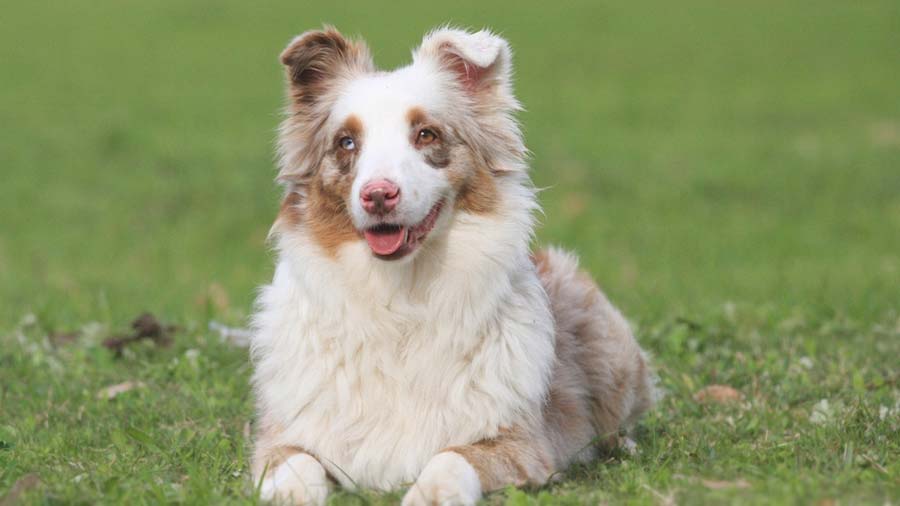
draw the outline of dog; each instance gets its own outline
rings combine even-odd
[[[542,485],[573,463],[593,459],[598,449],[615,443],[655,401],[654,375],[628,324],[569,253],[556,249],[531,251],[537,198],[527,172],[525,145],[515,115],[521,108],[512,91],[510,44],[488,30],[473,32],[444,27],[425,36],[410,65],[391,71],[376,70],[366,45],[327,27],[297,36],[279,56],[287,75],[287,112],[278,134],[279,179],[286,192],[271,234],[278,259],[272,282],[261,289],[252,323],[251,353],[257,414],[251,470],[263,499],[322,505],[335,485],[386,490],[408,487],[402,504],[474,504],[486,493],[506,486]]]

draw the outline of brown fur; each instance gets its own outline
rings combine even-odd
[[[429,118],[425,111],[415,106],[408,111],[407,116],[410,126],[410,143],[423,152],[426,162],[431,166],[437,169],[446,169],[450,164],[452,159],[451,152],[456,143],[453,139],[446,137],[442,129],[433,123]],[[421,145],[418,140],[419,132],[426,127],[436,133],[437,137],[434,141],[425,145]]]
[[[348,209],[352,183],[352,167],[355,162],[363,141],[363,125],[356,116],[350,115],[335,135],[333,146],[327,158],[323,160],[320,168],[309,185],[305,206],[306,212],[305,221],[314,241],[330,256],[334,256],[341,245],[347,242],[359,239],[360,235],[354,226]],[[341,149],[338,143],[343,136],[351,136],[358,146],[352,151]]]
[[[268,423],[263,419],[261,425],[256,434],[255,439],[254,453],[251,463],[251,471],[255,481],[259,481],[265,477],[265,475],[274,470],[282,463],[292,456],[301,453],[309,453],[302,448],[294,446],[287,447],[274,444],[273,442],[282,429],[275,425]]]
[[[328,255],[335,256],[341,244],[359,239],[360,235],[353,225],[347,206],[349,201],[352,182],[352,167],[355,162],[363,141],[363,127],[361,121],[355,116],[351,115],[345,121],[335,136],[332,148],[328,151],[329,159],[322,158],[320,169],[308,180],[286,196],[282,204],[275,226],[285,226],[289,228],[296,228],[303,225],[309,230],[312,238]],[[353,151],[342,150],[337,144],[343,136],[351,136],[357,144],[357,149]]]
[[[624,319],[587,275],[578,269],[575,257],[556,250],[536,252],[533,259],[540,278],[548,294],[557,325],[556,346],[557,361],[553,372],[549,395],[540,425],[533,428],[517,427],[503,431],[497,438],[447,449],[463,456],[477,472],[484,492],[511,485],[540,485],[574,461],[585,461],[595,456],[595,449],[617,444],[619,431],[626,430],[654,402],[655,388],[643,355]]]
[[[319,178],[305,188],[306,197],[302,196],[299,189],[289,192],[283,201],[274,227],[284,230],[289,230],[303,226],[308,229],[312,238],[327,255],[334,256],[342,244],[359,239],[359,234],[354,227],[345,203],[345,197],[349,194],[350,182],[347,178],[342,178],[335,186],[328,186]]]
[[[364,44],[346,39],[331,26],[324,30],[307,32],[296,39],[282,52],[280,59],[286,70],[290,84],[290,92],[295,104],[295,110],[312,105],[324,95],[333,84],[333,78],[348,70],[368,70],[371,66],[371,59],[368,49]]]
[[[537,440],[532,432],[518,427],[504,430],[495,438],[468,445],[448,448],[444,451],[451,451],[462,456],[471,464],[478,474],[482,489],[487,491],[494,490],[510,485],[520,486],[529,485],[539,485],[545,483],[552,473],[553,466],[552,455],[544,447],[547,443]]]
[[[290,229],[298,227],[302,222],[302,215],[300,207],[302,196],[297,191],[291,191],[284,197],[274,225],[276,227],[284,226]]]
[[[333,143],[335,147],[333,149],[336,155],[338,162],[338,170],[343,174],[348,174],[354,163],[363,144],[363,126],[361,121],[356,115],[350,115],[346,120],[335,136]],[[345,150],[338,146],[340,139],[348,136],[355,140],[356,149],[352,151]],[[349,198],[349,195],[344,196]]]
[[[349,194],[349,184],[342,184],[338,187],[325,186],[320,180],[311,186],[306,205],[308,212],[306,222],[314,240],[329,256],[335,256],[340,246],[347,242],[359,239],[359,233],[354,227],[342,195]]]
[[[439,139],[424,148],[426,162],[437,169],[447,169],[449,179],[457,193],[456,209],[476,214],[488,214],[495,210],[499,196],[494,175],[480,158],[474,154],[472,148],[454,137],[449,129],[442,128],[434,122],[422,108],[414,107],[408,111],[407,118],[411,126],[411,142],[415,143],[415,137],[421,128],[429,128],[438,133]]]
[[[406,116],[408,121],[411,126],[413,131],[422,126],[426,125],[429,121],[428,116],[422,108],[418,107],[413,107],[408,111]]]
[[[445,143],[441,143],[424,155],[425,161],[431,166],[438,169],[446,168],[450,164],[452,159],[450,155],[451,153],[451,147]]]
[[[592,423],[597,436],[604,439],[614,439],[620,429],[627,428],[652,405],[655,395],[655,387],[645,363],[646,359],[633,336],[626,320],[612,305],[589,276],[578,268],[575,256],[555,250],[550,250],[534,256],[541,280],[548,294],[557,325],[557,356],[560,363],[553,386],[563,387],[558,381],[574,370],[583,375],[581,385],[588,395]],[[565,347],[571,347],[571,354],[558,353]]]
[[[324,125],[340,83],[357,75],[375,70],[365,43],[347,39],[330,26],[324,30],[307,32],[293,40],[281,55],[281,61],[285,66],[288,84],[288,116],[282,124],[280,146],[281,169],[278,179],[288,185],[288,191],[275,224],[276,228],[306,226],[317,244],[329,255],[335,255],[341,244],[359,237],[346,210],[346,204],[352,182],[349,177],[356,153],[342,151],[335,146],[342,135],[352,135],[358,144],[362,142],[362,126],[357,118],[349,117],[340,131],[337,139],[326,138]]]
[[[279,148],[281,169],[278,178],[285,183],[305,184],[311,176],[317,172],[323,159],[332,145],[331,140],[323,137],[324,125],[341,84],[358,75],[374,71],[374,65],[367,47],[363,42],[347,39],[330,26],[324,30],[307,32],[297,37],[281,54],[281,61],[285,66],[288,84],[288,117],[282,122]]]
[[[476,166],[474,173],[467,180],[461,181],[456,202],[457,209],[476,214],[489,214],[495,210],[499,196],[494,177],[484,166]]]

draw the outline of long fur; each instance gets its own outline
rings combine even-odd
[[[282,55],[288,74],[289,113],[281,132],[281,179],[286,185],[286,201],[273,232],[278,258],[273,282],[262,289],[253,321],[252,353],[258,414],[253,470],[269,497],[321,504],[325,494],[307,490],[304,479],[272,481],[292,461],[301,462],[314,483],[321,483],[320,469],[343,486],[391,489],[416,483],[406,496],[405,504],[472,503],[482,492],[512,484],[541,483],[573,461],[592,458],[594,443],[609,443],[653,404],[652,374],[623,317],[615,310],[570,254],[555,250],[533,253],[530,248],[537,202],[525,170],[524,145],[513,114],[519,107],[512,93],[509,46],[493,33],[442,29],[427,35],[409,67],[381,74],[370,66],[367,49],[330,29],[299,36]],[[365,165],[387,134],[366,133],[361,152],[343,162],[329,154],[329,133],[351,114],[372,132],[389,132],[393,124],[369,125],[410,104],[423,108],[446,130],[446,168],[427,167],[428,155],[384,140],[384,160],[403,150],[407,173],[390,175],[403,180],[411,217],[440,197],[450,202],[429,237],[411,257],[394,262],[376,258],[354,229],[369,219],[353,206],[360,180],[377,165]],[[380,110],[354,104],[386,89],[402,96],[378,99]],[[420,203],[412,202],[416,186],[437,189]],[[296,61],[316,63],[310,69],[298,67]]]

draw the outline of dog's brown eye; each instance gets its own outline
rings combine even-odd
[[[339,139],[339,146],[343,149],[348,151],[352,151],[356,149],[355,141],[352,137],[346,136]]]
[[[430,129],[424,128],[419,131],[417,135],[417,144],[422,145],[427,145],[433,142],[437,139],[437,135],[434,131]]]

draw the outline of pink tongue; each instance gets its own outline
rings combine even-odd
[[[367,241],[370,247],[374,253],[384,256],[393,254],[402,246],[406,238],[406,227],[399,227],[396,231],[384,232],[375,232],[367,230],[364,234]]]

